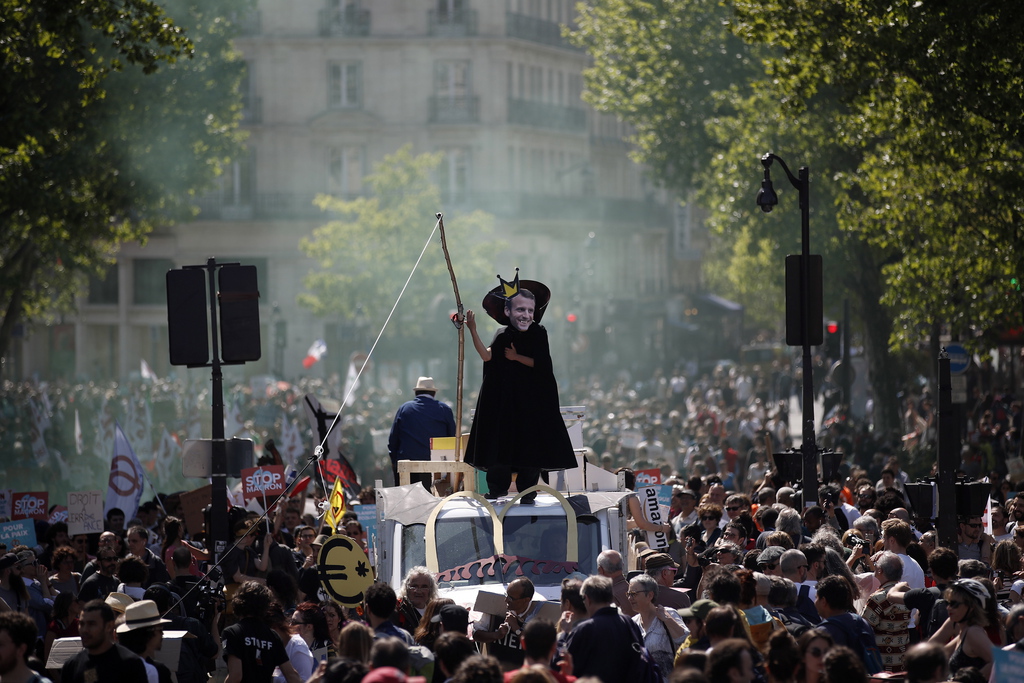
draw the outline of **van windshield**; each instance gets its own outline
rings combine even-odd
[[[441,584],[445,586],[507,583],[515,578],[518,572],[526,573],[535,585],[557,585],[574,569],[566,563],[566,519],[560,515],[508,516],[504,523],[505,561],[496,563],[491,517],[452,517],[438,519],[435,529],[439,568],[442,573],[449,572],[449,581],[443,575]],[[579,561],[575,570],[588,575],[596,573],[596,558],[602,549],[600,545],[600,524],[594,516],[581,516],[577,518]],[[425,524],[416,524],[402,527],[402,576],[413,566],[426,565]],[[508,560],[517,556],[521,561]]]

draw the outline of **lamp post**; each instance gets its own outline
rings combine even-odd
[[[815,440],[814,417],[814,404],[811,348],[813,335],[815,339],[821,336],[821,283],[812,281],[811,255],[809,245],[809,170],[806,166],[799,168],[799,177],[794,176],[783,159],[772,153],[767,153],[760,159],[764,170],[762,186],[757,195],[756,202],[763,212],[768,213],[778,204],[778,198],[774,190],[770,175],[770,169],[774,161],[779,162],[793,187],[798,190],[801,215],[801,256],[799,260],[799,322],[798,335],[793,335],[787,328],[787,344],[802,346],[802,482],[805,502],[817,500],[817,463],[818,451]],[[787,308],[790,303],[791,295],[787,290]],[[798,336],[799,344],[792,340],[793,336]],[[817,302],[817,310],[812,310],[813,304]]]

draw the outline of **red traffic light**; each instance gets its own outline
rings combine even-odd
[[[576,323],[577,321],[577,315],[574,313],[567,313],[566,318],[567,322],[572,323]]]
[[[826,331],[830,334],[836,334],[839,329],[839,324],[835,321],[829,321],[826,326]]]

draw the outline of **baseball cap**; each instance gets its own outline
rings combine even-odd
[[[444,626],[445,630],[464,633],[468,630],[469,620],[469,612],[463,607],[458,605],[450,604],[442,606],[438,613],[431,618],[431,623],[440,623]]]
[[[694,618],[704,621],[711,610],[719,606],[717,602],[706,599],[695,601],[690,607],[680,609],[679,614],[683,619]]]
[[[17,555],[13,553],[5,553],[0,559],[0,571],[7,569],[16,565],[19,563],[19,559]]]

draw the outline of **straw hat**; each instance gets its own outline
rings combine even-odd
[[[162,624],[166,624],[173,623],[169,620],[161,618],[160,612],[155,602],[151,600],[142,600],[128,605],[125,610],[125,623],[117,627],[116,632],[121,633],[125,633],[134,630]]]
[[[118,592],[111,592],[105,599],[106,604],[110,606],[116,613],[124,614],[127,607],[135,602],[134,598],[124,593]]]

